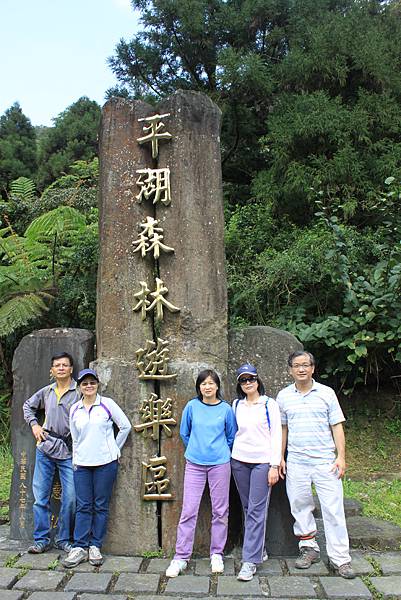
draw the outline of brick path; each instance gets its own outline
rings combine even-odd
[[[41,555],[30,555],[26,553],[27,543],[15,542],[0,534],[0,600],[163,600],[193,600],[213,597],[223,600],[268,598],[277,600],[316,599],[366,599],[370,598],[401,599],[401,551],[382,552],[352,551],[353,565],[358,575],[357,579],[348,581],[330,574],[323,560],[305,572],[294,569],[294,558],[270,559],[258,569],[257,576],[250,582],[238,582],[235,576],[240,566],[239,560],[226,557],[224,575],[210,575],[209,562],[206,558],[191,561],[188,570],[177,578],[168,580],[163,573],[170,560],[153,558],[107,556],[103,565],[97,569],[85,562],[72,570],[66,570],[59,564],[60,552],[51,551]]]

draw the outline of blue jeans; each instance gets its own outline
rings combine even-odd
[[[94,546],[101,547],[106,533],[109,511],[109,506],[113,485],[116,478],[118,467],[118,460],[99,466],[76,466],[74,469],[74,478],[77,500],[77,508],[74,533],[74,547],[88,548],[90,546]]]
[[[51,514],[50,507],[50,501],[54,476],[57,468],[58,470],[62,491],[56,538],[55,543],[60,546],[70,542],[71,535],[73,527],[75,510],[75,492],[73,476],[73,469],[71,459],[53,459],[36,448],[36,458],[33,479],[33,493],[35,502],[33,506],[34,526],[34,539],[35,543],[46,544],[50,543]]]

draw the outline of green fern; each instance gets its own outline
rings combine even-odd
[[[44,292],[36,292],[36,293],[20,295],[12,298],[0,306],[0,337],[5,336],[10,334],[18,328],[26,325],[31,321],[40,316],[49,309],[46,302],[51,300],[52,296]]]
[[[56,235],[61,238],[71,235],[71,233],[82,231],[86,225],[85,217],[77,210],[69,206],[60,206],[38,217],[30,224],[25,233],[25,237],[29,239],[33,239],[38,241],[51,239]]]
[[[27,203],[29,202],[33,202],[35,198],[36,191],[34,182],[30,179],[25,177],[19,177],[10,184],[10,196],[16,198],[20,199]]]

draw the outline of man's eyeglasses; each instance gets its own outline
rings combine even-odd
[[[257,381],[257,377],[255,376],[248,376],[250,377],[246,377],[239,379],[239,384],[242,385],[243,385],[248,382],[251,383],[253,383]]]
[[[291,368],[295,370],[306,369],[310,368],[313,365],[311,364],[294,364],[296,365],[291,365]]]

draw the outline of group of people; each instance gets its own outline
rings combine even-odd
[[[212,573],[222,573],[224,569],[224,552],[228,529],[230,479],[233,475],[243,509],[244,536],[239,581],[251,581],[260,563],[268,559],[265,546],[267,517],[271,491],[280,478],[286,479],[286,489],[294,521],[294,534],[299,538],[299,555],[294,566],[304,570],[321,559],[316,537],[312,483],[320,500],[327,544],[327,552],[332,569],[344,578],[354,578],[345,519],[341,478],[345,472],[345,442],[342,424],[345,420],[334,390],[313,380],[316,359],[307,351],[296,351],[288,357],[288,367],[294,383],[280,391],[276,399],[268,396],[255,366],[246,363],[237,370],[237,397],[231,405],[222,399],[220,378],[213,369],[200,371],[196,381],[196,396],[186,404],[181,419],[180,434],[185,447],[185,465],[182,510],[177,530],[175,554],[166,572],[167,577],[176,577],[186,569],[192,554],[197,519],[203,491],[208,483],[211,501],[211,532],[210,553]],[[50,499],[54,474],[58,468],[62,491],[56,546],[68,554],[63,563],[65,567],[73,567],[86,560],[95,565],[102,564],[101,546],[106,532],[110,498],[117,472],[120,454],[131,428],[128,418],[114,401],[99,394],[99,377],[93,369],[83,369],[75,382],[72,378],[73,360],[69,354],[63,353],[52,358],[51,373],[56,382],[41,389],[24,403],[24,416],[37,442],[35,469],[33,479],[34,509],[34,543],[27,551],[40,554],[50,548]],[[45,409],[45,423],[38,425],[37,409]],[[73,543],[69,539],[75,519]],[[119,431],[115,437],[114,424]]]

